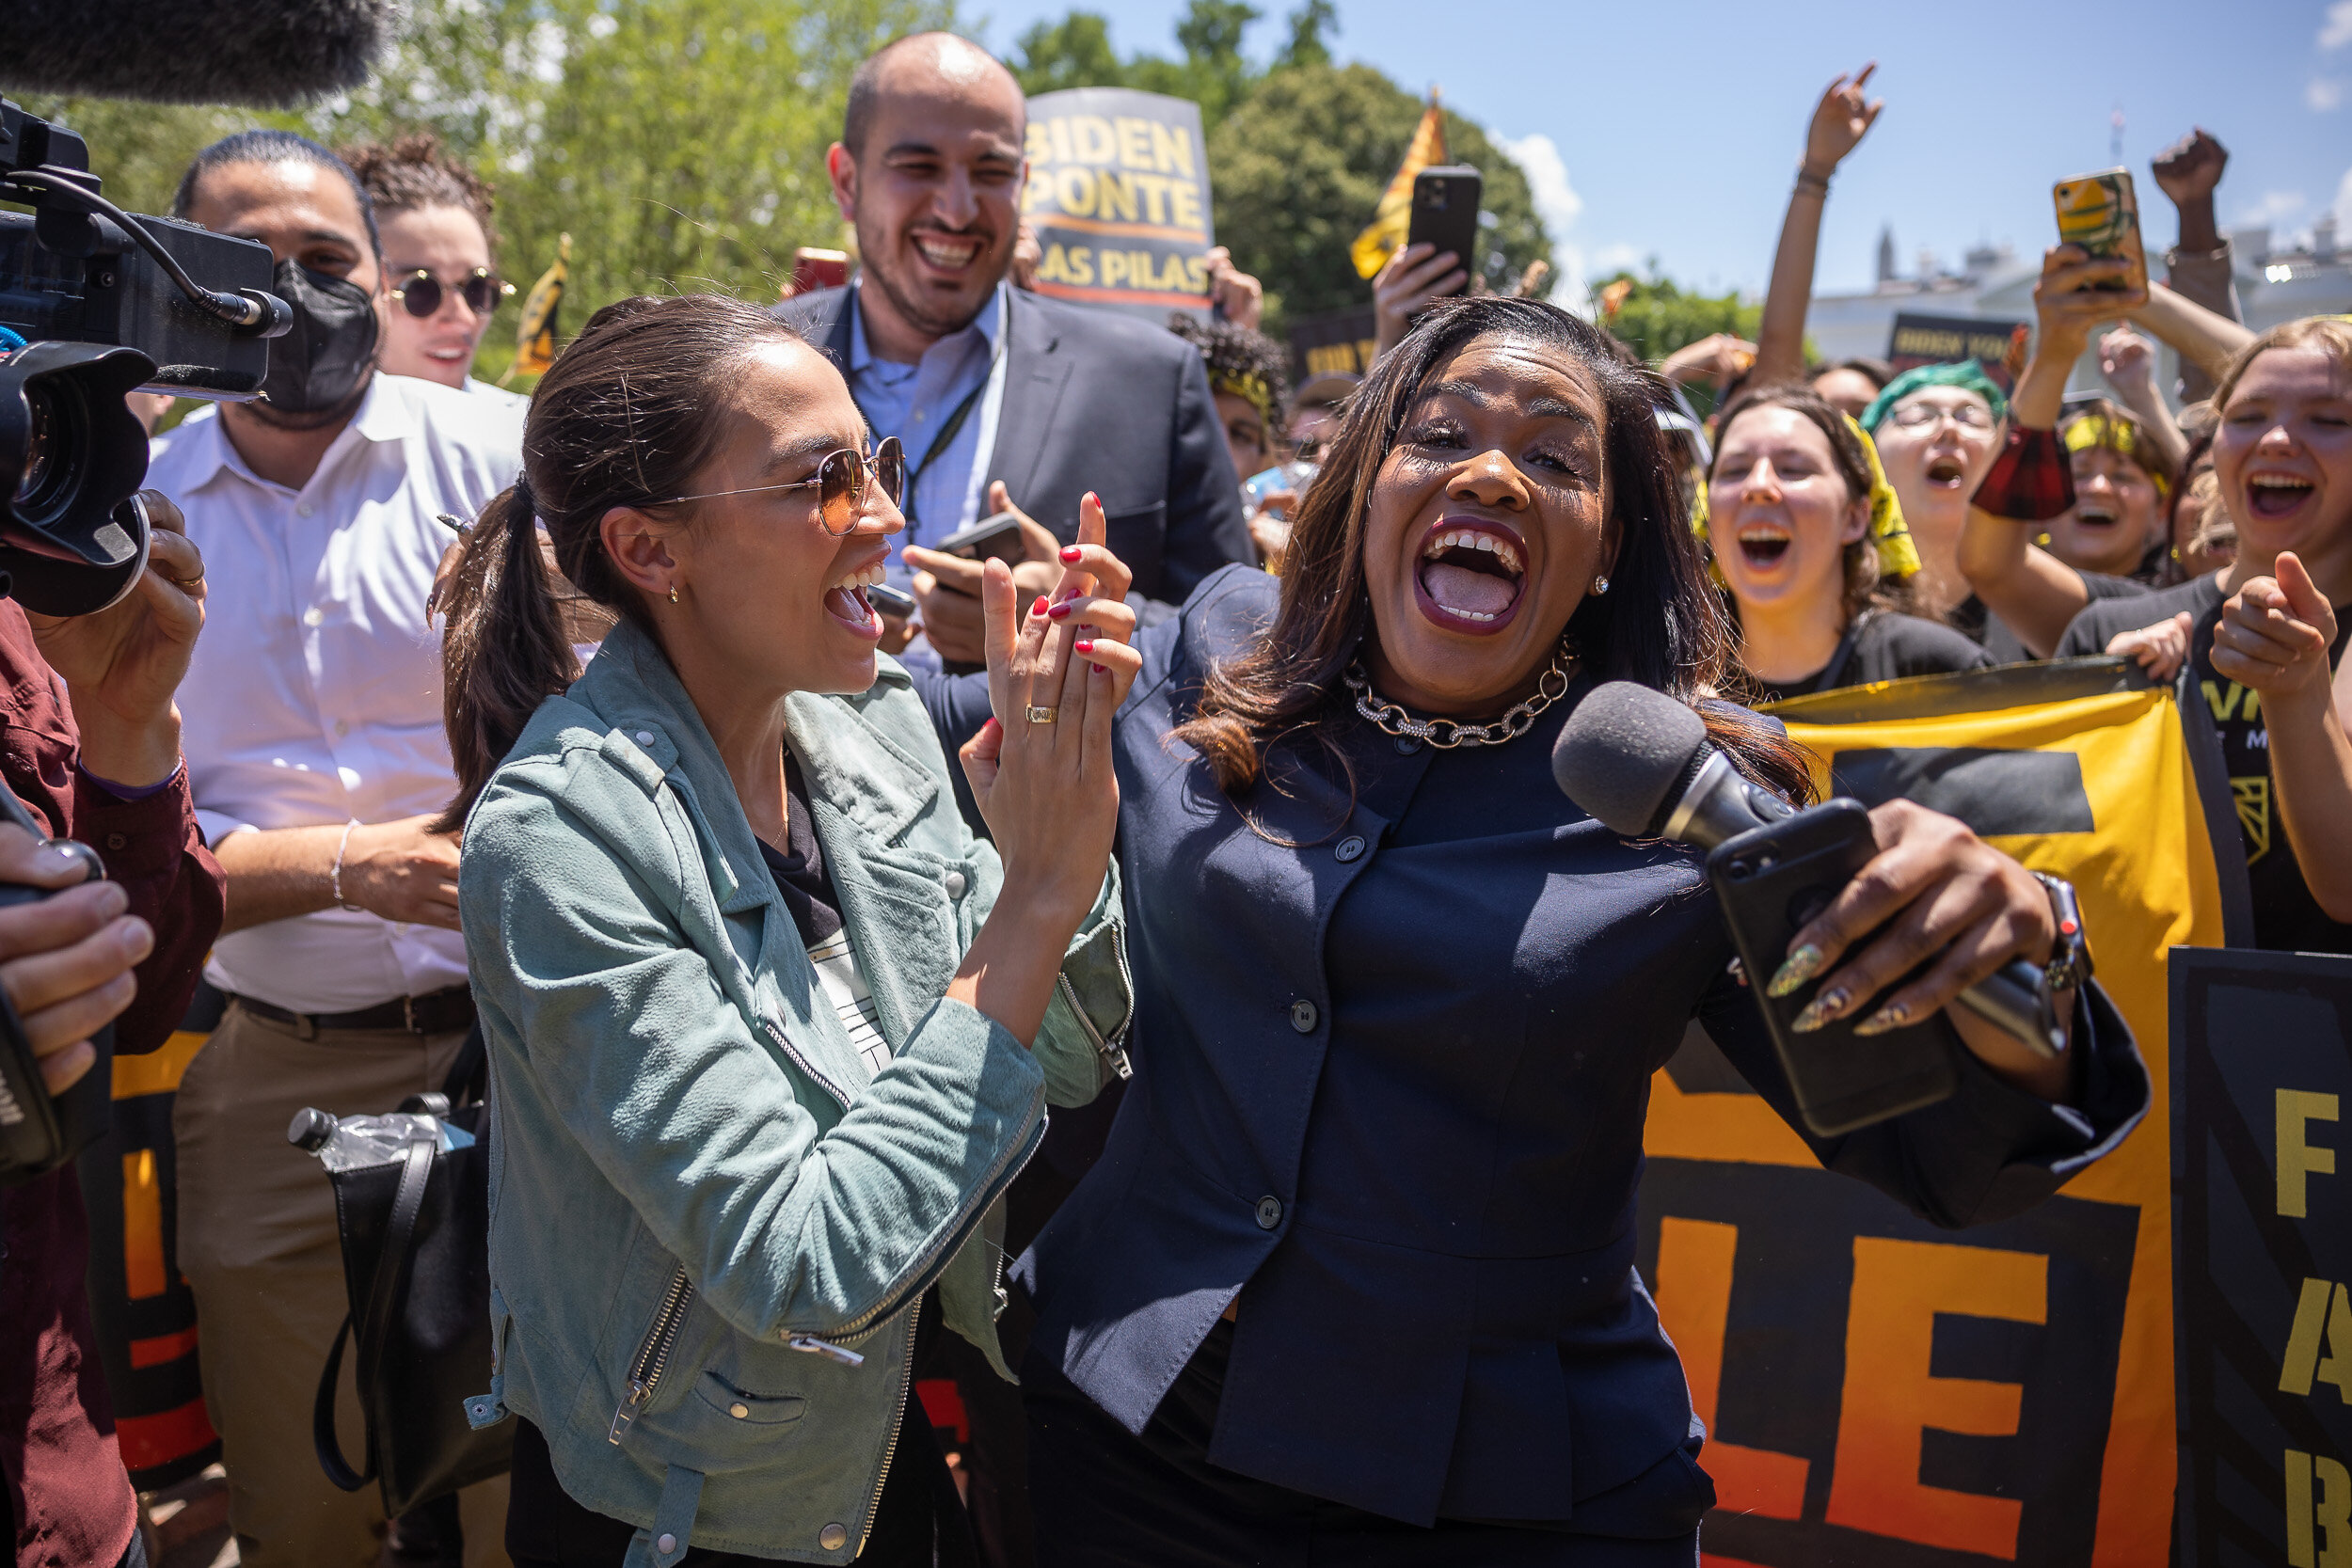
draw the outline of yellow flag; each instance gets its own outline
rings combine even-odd
[[[559,306],[566,285],[572,237],[566,232],[560,234],[558,259],[534,284],[525,299],[517,330],[517,350],[514,360],[501,380],[501,387],[517,374],[541,375],[553,365]]]
[[[1375,276],[1393,252],[1405,245],[1409,230],[1411,196],[1415,178],[1422,169],[1448,162],[1442,110],[1435,90],[1404,158],[1379,201],[1374,220],[1352,241],[1351,257],[1360,277],[1368,279]]]

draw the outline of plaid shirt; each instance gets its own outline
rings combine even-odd
[[[2004,447],[1973,498],[1972,505],[1995,516],[2025,522],[2042,522],[2062,515],[2076,503],[2069,455],[2055,430],[2027,428],[2011,423],[2008,430]]]

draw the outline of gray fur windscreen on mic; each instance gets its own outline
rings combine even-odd
[[[1584,698],[1564,726],[1551,753],[1555,781],[1572,802],[1622,837],[1638,838],[1656,835],[1677,789],[1708,742],[1703,719],[1688,705],[1660,691],[1628,681],[1601,684]]]
[[[361,86],[394,28],[398,0],[0,0],[0,88],[170,103],[286,106]]]

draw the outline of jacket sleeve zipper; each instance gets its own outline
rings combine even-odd
[[[1129,1019],[1123,1020],[1114,1036],[1106,1038],[1080,1003],[1074,986],[1065,972],[1057,972],[1057,988],[1092,1047],[1120,1081],[1132,1077],[1132,1067],[1123,1044],[1134,1007],[1132,980],[1123,948],[1122,929],[1114,924],[1110,935],[1114,959],[1129,997]]]

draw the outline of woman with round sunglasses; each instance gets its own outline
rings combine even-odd
[[[384,325],[378,363],[389,373],[420,377],[502,400],[523,400],[470,375],[476,352],[499,304],[515,291],[496,272],[491,187],[462,161],[449,154],[431,133],[416,133],[385,144],[361,144],[342,152],[370,197],[381,243],[388,293],[378,303]]]
[[[525,429],[523,475],[469,533],[448,591],[447,714],[466,837],[460,904],[492,1081],[490,1260],[497,1369],[471,1418],[517,1418],[506,1546],[522,1568],[740,1562],[977,1563],[969,1528],[910,1380],[917,1335],[962,1334],[999,1369],[1000,1196],[1041,1137],[1045,1104],[1085,1102],[1113,1072],[1129,1011],[1120,900],[1106,866],[1118,811],[1109,727],[1138,657],[1014,599],[1001,562],[986,578],[990,694],[1005,717],[961,749],[962,769],[994,838],[977,841],[959,813],[945,754],[864,594],[880,577],[905,469],[895,441],[866,456],[866,426],[839,373],[788,326],[737,300],[634,298],[598,311],[538,386]],[[564,641],[537,519],[563,576],[618,620],[583,673]],[[1134,615],[1073,567],[1057,592],[1083,621],[1124,637]],[[1089,503],[1081,530],[1099,556],[1103,513]]]

